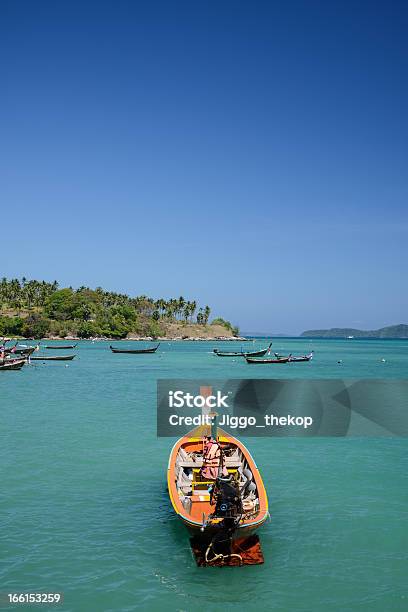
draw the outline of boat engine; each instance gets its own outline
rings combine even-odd
[[[239,520],[243,512],[243,508],[242,501],[238,484],[230,476],[227,478],[217,477],[210,499],[211,504],[215,502],[216,506],[214,516],[221,517],[225,519],[230,519]]]
[[[238,483],[230,476],[226,478],[218,477],[211,492],[210,499],[211,504],[215,503],[215,510],[210,518],[215,518],[222,519],[217,525],[217,529],[208,545],[205,554],[205,563],[210,564],[216,562],[224,564],[227,559],[237,558],[241,565],[242,561],[241,555],[232,552],[232,542],[233,536],[239,525],[243,512],[243,506],[239,487]]]

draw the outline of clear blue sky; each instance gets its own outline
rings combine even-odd
[[[0,3],[1,101],[0,128],[1,276],[59,280],[62,285],[86,285],[157,297],[183,296],[211,306],[214,314],[227,317],[244,330],[299,332],[306,328],[341,326],[368,328],[408,321],[407,257],[408,15],[407,2],[189,2],[73,1],[60,2],[4,0]]]

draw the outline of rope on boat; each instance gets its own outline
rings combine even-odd
[[[227,558],[237,557],[240,561],[240,565],[243,565],[243,561],[242,556],[236,553],[231,553],[227,555],[224,555],[220,553],[218,554],[213,551],[214,552],[214,556],[212,559],[208,559],[208,555],[210,551],[213,546],[212,540],[207,548],[205,555],[205,561],[209,564],[214,562],[221,558],[223,562]]]

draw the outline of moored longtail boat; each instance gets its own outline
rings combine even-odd
[[[48,345],[44,347],[45,349],[52,350],[66,350],[73,349],[78,345],[76,344],[72,345]]]
[[[289,355],[289,362],[304,362],[311,361],[313,358],[313,351],[311,351],[308,355],[296,356]]]
[[[151,348],[139,349],[122,349],[114,347],[110,344],[110,348],[113,353],[117,353],[136,354],[144,354],[155,353],[160,345],[160,343],[155,346],[155,347]]]
[[[304,362],[311,361],[313,357],[314,352],[312,350],[309,354],[300,356],[293,356],[291,353],[288,357],[288,361],[291,362]],[[275,353],[275,357],[278,359],[284,359],[285,357],[277,353]]]
[[[25,359],[6,359],[0,361],[0,371],[15,370],[19,370],[25,365],[26,361]]]
[[[75,353],[74,355],[46,356],[41,355],[31,356],[30,358],[31,360],[46,361],[68,361],[72,360],[76,357]]]
[[[25,357],[29,357],[36,349],[38,347],[34,346],[24,347],[20,347],[16,345],[13,347],[4,349],[5,354],[12,355],[21,355]]]
[[[272,341],[267,348],[256,351],[248,351],[228,352],[224,352],[217,349],[213,349],[214,354],[215,354],[219,357],[257,357],[264,356],[270,349],[272,345]]]
[[[233,553],[233,542],[242,542],[242,538],[249,538],[269,517],[267,494],[258,468],[248,449],[236,438],[218,427],[210,443],[221,449],[216,478],[208,476],[208,438],[211,434],[211,425],[201,425],[178,440],[173,447],[169,458],[167,474],[167,482],[170,499],[175,512],[194,537],[204,545],[203,554],[206,565],[222,559],[222,564],[228,564],[225,559],[238,556],[243,563],[241,555]],[[223,552],[225,553],[225,541],[230,550],[225,554],[217,552],[217,546],[224,542]]]
[[[273,359],[255,359],[246,357],[246,359],[247,363],[252,364],[271,364],[284,363],[288,363],[290,358],[286,357],[282,357]]]

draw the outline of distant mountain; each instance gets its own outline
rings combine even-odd
[[[300,335],[303,337],[339,338],[343,338],[351,336],[358,338],[408,338],[408,325],[404,324],[397,325],[389,326],[374,330],[362,330],[350,328],[334,328],[323,330],[309,330],[305,331]]]

